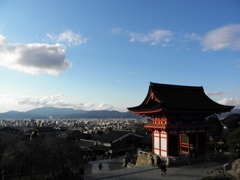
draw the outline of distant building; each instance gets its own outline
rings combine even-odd
[[[55,129],[52,127],[36,127],[35,129],[37,130],[40,137],[52,137],[56,136],[56,129]]]
[[[112,153],[115,154],[120,152],[131,151],[137,149],[138,145],[141,140],[143,136],[136,134],[131,131],[126,131],[128,130],[123,131],[117,130],[113,130],[106,134],[104,134],[101,136],[99,136],[94,139],[96,142],[96,146],[94,147],[96,150],[104,152],[110,149],[111,149]]]
[[[68,140],[76,140],[85,139],[89,139],[89,135],[85,134],[78,130],[73,130],[69,129],[63,132],[58,135],[58,138],[62,138]]]

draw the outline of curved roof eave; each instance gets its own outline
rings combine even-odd
[[[135,114],[146,114],[156,113],[161,111],[184,112],[193,112],[210,113],[221,113],[230,111],[235,106],[230,106],[222,105],[217,103],[211,99],[206,95],[202,86],[185,86],[177,85],[159,84],[151,82],[150,83],[147,95],[142,103],[138,106],[126,109]]]

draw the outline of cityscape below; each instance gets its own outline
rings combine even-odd
[[[151,118],[142,117],[137,118],[77,118],[73,119],[67,118],[63,119],[59,118],[35,119],[0,119],[0,126],[1,166],[2,172],[1,177],[7,179],[21,179],[33,177],[36,179],[87,179],[102,177],[116,176],[114,174],[120,177],[128,175],[130,179],[139,175],[142,171],[147,173],[143,177],[150,178],[150,172],[156,173],[157,169],[151,166],[151,162],[149,157],[157,157],[152,152],[152,132],[144,128],[145,125],[152,122]],[[184,155],[177,158],[173,157],[166,159],[162,158],[162,160],[168,162],[168,171],[173,173],[167,176],[171,179],[176,178],[177,169],[171,166],[184,170],[185,166],[181,166],[186,163],[196,164],[205,162],[208,169],[204,170],[209,174],[203,174],[203,168],[199,169],[197,165],[193,173],[195,177],[222,177],[223,173],[222,167],[222,163],[226,161],[231,157],[225,149],[226,145],[222,139],[218,139],[213,134],[209,140],[208,155],[211,160],[202,159],[202,157],[186,159]],[[223,118],[221,122],[225,124],[221,134],[225,134],[229,130],[232,125],[228,124],[229,119],[240,122],[239,114],[233,114]],[[189,171],[186,171],[182,178],[189,179]],[[220,131],[215,129],[208,132],[215,134]],[[215,172],[214,169],[220,169]]]

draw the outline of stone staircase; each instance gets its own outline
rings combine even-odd
[[[151,165],[138,166],[127,168],[123,168],[110,171],[108,164],[107,166],[106,163],[102,163],[103,167],[102,170],[98,170],[98,167],[93,166],[92,170],[92,174],[89,174],[85,176],[85,180],[93,180],[102,179],[100,180],[107,179],[111,179],[120,178],[120,179],[131,174],[137,174],[141,172],[151,171],[155,169],[157,169],[150,166]],[[95,165],[94,163],[93,165]],[[94,170],[95,169],[97,170]]]
[[[189,161],[189,159],[185,157],[180,157],[176,159],[170,158],[168,160],[164,159],[170,162],[169,167],[168,165],[169,170],[168,175],[159,177],[160,175],[160,170],[156,166],[154,167],[151,166],[151,156],[153,155],[154,159],[157,156],[152,154],[153,153],[140,152],[137,157],[138,157],[135,165],[128,164],[127,168],[123,167],[123,162],[124,156],[120,157],[117,159],[108,159],[88,162],[91,164],[91,171],[85,175],[85,180],[123,180],[135,178],[139,180],[144,179],[148,179],[150,180],[162,178],[172,180],[178,179],[181,180],[191,179],[196,176],[197,177],[211,176],[220,175],[217,170],[215,173],[216,167],[219,167],[219,163],[211,162],[207,161],[202,162],[198,159]],[[102,165],[102,169],[99,171],[99,163],[103,164]],[[196,167],[193,171],[189,169]],[[181,175],[181,177],[178,176]],[[175,164],[174,162],[175,159]]]

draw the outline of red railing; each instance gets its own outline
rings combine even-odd
[[[186,129],[201,128],[205,128],[209,127],[209,125],[203,124],[194,124],[190,125],[174,124],[158,124],[152,123],[148,123],[143,126],[146,128],[162,129],[179,129],[177,128]]]

